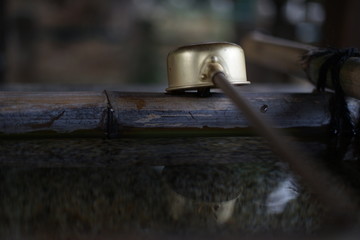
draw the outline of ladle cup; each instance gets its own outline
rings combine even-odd
[[[302,181],[326,206],[329,211],[336,216],[341,216],[341,218],[354,219],[357,214],[357,208],[351,198],[351,195],[340,186],[335,185],[332,177],[327,171],[316,165],[314,160],[296,147],[292,145],[290,140],[279,129],[275,129],[269,121],[265,121],[257,111],[253,109],[246,98],[241,95],[234,86],[234,84],[250,84],[246,79],[246,75],[244,55],[241,47],[234,44],[226,43],[207,43],[209,44],[192,45],[179,48],[171,52],[168,56],[168,76],[169,86],[166,90],[170,92],[185,91],[191,89],[211,88],[216,87],[220,88],[234,103],[242,112],[257,133],[265,138],[272,149],[280,158],[283,161],[289,165],[290,169],[300,176]]]

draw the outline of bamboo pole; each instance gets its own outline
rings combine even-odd
[[[244,48],[245,56],[248,60],[258,64],[272,69],[278,71],[286,73],[293,74],[306,77],[301,65],[301,57],[309,51],[316,49],[316,47],[287,40],[266,35],[256,32],[247,36],[242,43],[242,47]],[[343,66],[340,73],[341,84],[344,91],[347,95],[355,98],[360,99],[360,58],[350,58]],[[319,68],[321,64],[325,59],[324,57],[312,60],[310,63],[308,75],[313,83],[317,82]],[[327,87],[331,88],[331,84],[328,82]]]
[[[106,91],[106,93],[86,92],[0,92],[0,133],[4,135],[45,132],[54,134],[82,132],[95,133],[103,136],[107,133],[115,136],[131,130],[160,129],[168,130],[173,129],[205,130],[214,129],[245,129],[250,126],[243,114],[239,112],[229,99],[221,93],[213,93],[212,97],[206,98],[200,98],[191,93],[177,96],[160,93],[139,93]],[[266,118],[274,119],[276,127],[283,128],[318,127],[326,126],[329,122],[328,105],[330,94],[286,93],[243,93],[255,109]]]
[[[259,113],[252,108],[246,97],[242,96],[231,83],[222,72],[214,73],[213,82],[226,93],[226,94],[233,102],[244,114],[259,135],[263,136],[267,141],[272,150],[279,156],[282,161],[289,164],[290,169],[300,176],[301,179],[326,207],[328,211],[334,215],[350,222],[356,220],[358,213],[358,208],[352,199],[353,194],[344,189],[342,185],[337,184],[332,181],[332,177],[328,172],[316,165],[316,161],[314,160],[303,151],[301,151],[291,144],[291,142],[280,130],[276,130],[269,121],[265,121]]]
[[[4,135],[42,132],[49,133],[70,133],[78,131],[85,131],[95,133],[102,133],[105,126],[107,103],[104,93],[88,92],[0,92],[0,132]]]

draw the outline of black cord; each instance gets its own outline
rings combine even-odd
[[[346,61],[352,57],[360,57],[360,51],[355,48],[338,49],[332,48],[327,48],[323,49],[319,49],[311,51],[304,56],[303,57],[305,68],[308,68],[312,60],[319,57],[324,57],[326,60],[321,64],[317,81],[317,90],[321,92],[325,90],[328,77],[330,75],[331,84],[335,93],[333,97],[330,101],[330,110],[331,116],[330,125],[332,134],[339,135],[352,136],[359,131],[357,129],[360,123],[354,124],[351,118],[346,100],[346,96],[341,86],[340,71]]]

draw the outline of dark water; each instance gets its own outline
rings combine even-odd
[[[164,234],[175,236],[199,234],[222,234],[236,236],[253,233],[286,233],[311,235],[323,230],[327,223],[324,207],[301,183],[301,179],[290,172],[285,164],[279,162],[260,137],[189,137],[185,138],[127,138],[116,140],[90,139],[54,139],[0,140],[0,155],[0,233],[1,239],[12,238],[25,239],[30,237],[57,238],[72,238],[82,236],[102,236]],[[326,144],[313,139],[297,140],[301,146],[318,159],[325,156]],[[347,179],[356,179],[357,173],[354,169],[354,161],[348,160],[340,166],[352,167],[354,177],[347,176]],[[349,181],[351,185],[356,186],[356,181]],[[342,175],[336,173],[336,178]]]

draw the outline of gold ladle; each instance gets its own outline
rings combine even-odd
[[[218,87],[226,94],[243,113],[258,134],[264,137],[274,152],[279,156],[281,160],[288,164],[291,170],[301,177],[302,182],[306,184],[313,194],[316,194],[319,200],[326,205],[328,211],[338,218],[352,220],[357,217],[357,207],[352,200],[348,190],[334,182],[333,178],[326,170],[315,164],[317,162],[296,147],[291,142],[279,129],[275,129],[269,121],[265,121],[251,106],[246,98],[241,95],[234,86],[234,84],[249,84],[246,78],[246,73],[244,56],[243,51],[240,46],[230,43],[205,43],[207,44],[193,45],[181,47],[169,53],[167,62],[168,66],[168,78],[169,86],[166,90],[169,92],[185,91],[190,89],[209,88]]]

